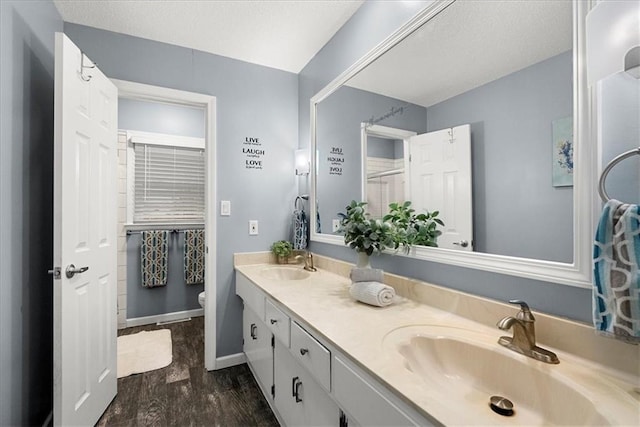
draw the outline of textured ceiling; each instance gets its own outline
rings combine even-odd
[[[432,20],[428,22],[349,81],[347,85],[427,107],[571,49],[572,45],[572,3],[565,0],[535,0],[477,1],[466,0],[455,2]]]
[[[53,0],[65,21],[195,49],[291,72],[298,73],[353,14],[364,0],[253,1],[181,0]]]

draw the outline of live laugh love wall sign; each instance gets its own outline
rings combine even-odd
[[[255,169],[259,170],[263,169],[263,158],[265,154],[265,150],[262,148],[262,144],[259,138],[255,137],[245,137],[245,140],[243,142],[242,151],[245,156],[245,169]]]

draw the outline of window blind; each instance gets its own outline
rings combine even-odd
[[[197,149],[135,143],[134,148],[135,163],[134,180],[134,222],[204,222],[204,150]]]

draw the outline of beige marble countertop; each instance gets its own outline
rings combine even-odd
[[[523,357],[498,345],[496,340],[506,332],[431,306],[398,296],[392,305],[382,308],[374,307],[354,301],[348,294],[349,278],[321,269],[302,280],[275,280],[264,277],[261,272],[273,264],[245,264],[243,263],[236,262],[236,270],[243,274],[273,299],[312,328],[310,332],[334,346],[367,372],[384,384],[395,394],[425,416],[433,418],[446,425],[514,425],[549,423],[543,420],[532,418],[503,417],[492,412],[487,408],[481,412],[465,410],[465,402],[456,401],[437,387],[432,387],[405,368],[402,356],[393,350],[385,339],[392,331],[412,325],[438,325],[473,330],[494,341],[496,350],[511,353],[510,357]],[[597,409],[612,425],[638,424],[640,420],[640,395],[636,378],[627,382],[615,377],[603,374],[595,363],[555,349],[547,347],[558,354],[561,361],[559,365],[541,366],[543,370],[553,369],[553,376],[580,378],[580,383],[576,385],[589,400],[599,403]],[[542,363],[531,359],[523,362],[537,367]],[[585,367],[595,374],[585,376]],[[622,392],[611,394],[611,386]],[[579,408],[567,408],[569,412]],[[532,388],[533,393],[540,392]]]

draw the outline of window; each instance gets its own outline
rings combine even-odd
[[[128,164],[129,192],[133,193],[129,198],[130,205],[129,216],[133,223],[203,223],[205,206],[204,195],[205,178],[204,169],[205,164],[204,139],[137,132],[128,132],[130,146],[128,159],[133,161]]]

